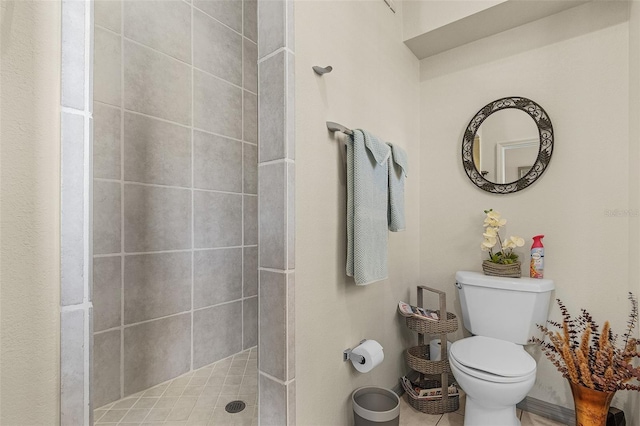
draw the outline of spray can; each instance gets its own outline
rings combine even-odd
[[[544,248],[541,240],[545,235],[538,235],[533,237],[533,243],[531,249],[530,276],[532,278],[543,278],[544,264]]]

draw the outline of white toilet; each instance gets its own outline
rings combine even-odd
[[[455,342],[451,345],[449,357],[452,372],[458,384],[467,395],[466,400],[464,426],[519,426],[520,422],[516,416],[516,404],[524,398],[534,385],[536,374],[536,361],[524,350],[523,345],[528,344],[532,336],[542,336],[535,324],[546,324],[551,295],[554,286],[553,281],[545,279],[491,277],[478,272],[458,271],[456,275],[456,285],[459,294],[464,327],[474,335]]]

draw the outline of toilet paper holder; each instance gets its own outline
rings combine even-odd
[[[365,364],[365,359],[362,355],[354,354],[352,352],[352,348],[347,348],[347,349],[343,351],[343,361],[345,362],[349,360],[354,359],[359,363],[361,364]],[[367,339],[363,339],[363,340],[359,342],[358,346],[364,343]]]

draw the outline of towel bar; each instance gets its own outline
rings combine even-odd
[[[329,131],[334,132],[341,132],[349,135],[353,135],[353,131],[350,129],[340,124],[333,122],[327,121],[326,124]]]

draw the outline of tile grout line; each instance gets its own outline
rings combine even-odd
[[[193,0],[190,6],[190,29],[191,79],[191,127],[190,131],[191,135],[191,311],[190,318],[191,322],[190,351],[190,370],[194,371],[194,364],[195,342],[194,338],[195,296],[195,203],[195,136],[194,127],[195,123],[194,119],[195,113],[195,84],[194,79],[195,75],[194,52],[194,28],[195,24],[194,17],[194,9]]]
[[[124,19],[125,13],[124,8],[125,2],[122,1],[120,7],[121,16],[120,29],[120,76],[121,80],[120,95],[120,159],[120,185],[121,213],[120,211],[121,240],[120,244],[121,248],[121,300],[120,353],[120,397],[123,398],[125,394],[124,382],[125,380],[125,351],[124,347],[125,321],[125,236],[125,189],[124,185],[125,169],[125,139],[124,118],[125,96],[124,88],[125,76],[124,70],[125,66],[124,43],[124,32],[125,28]]]

